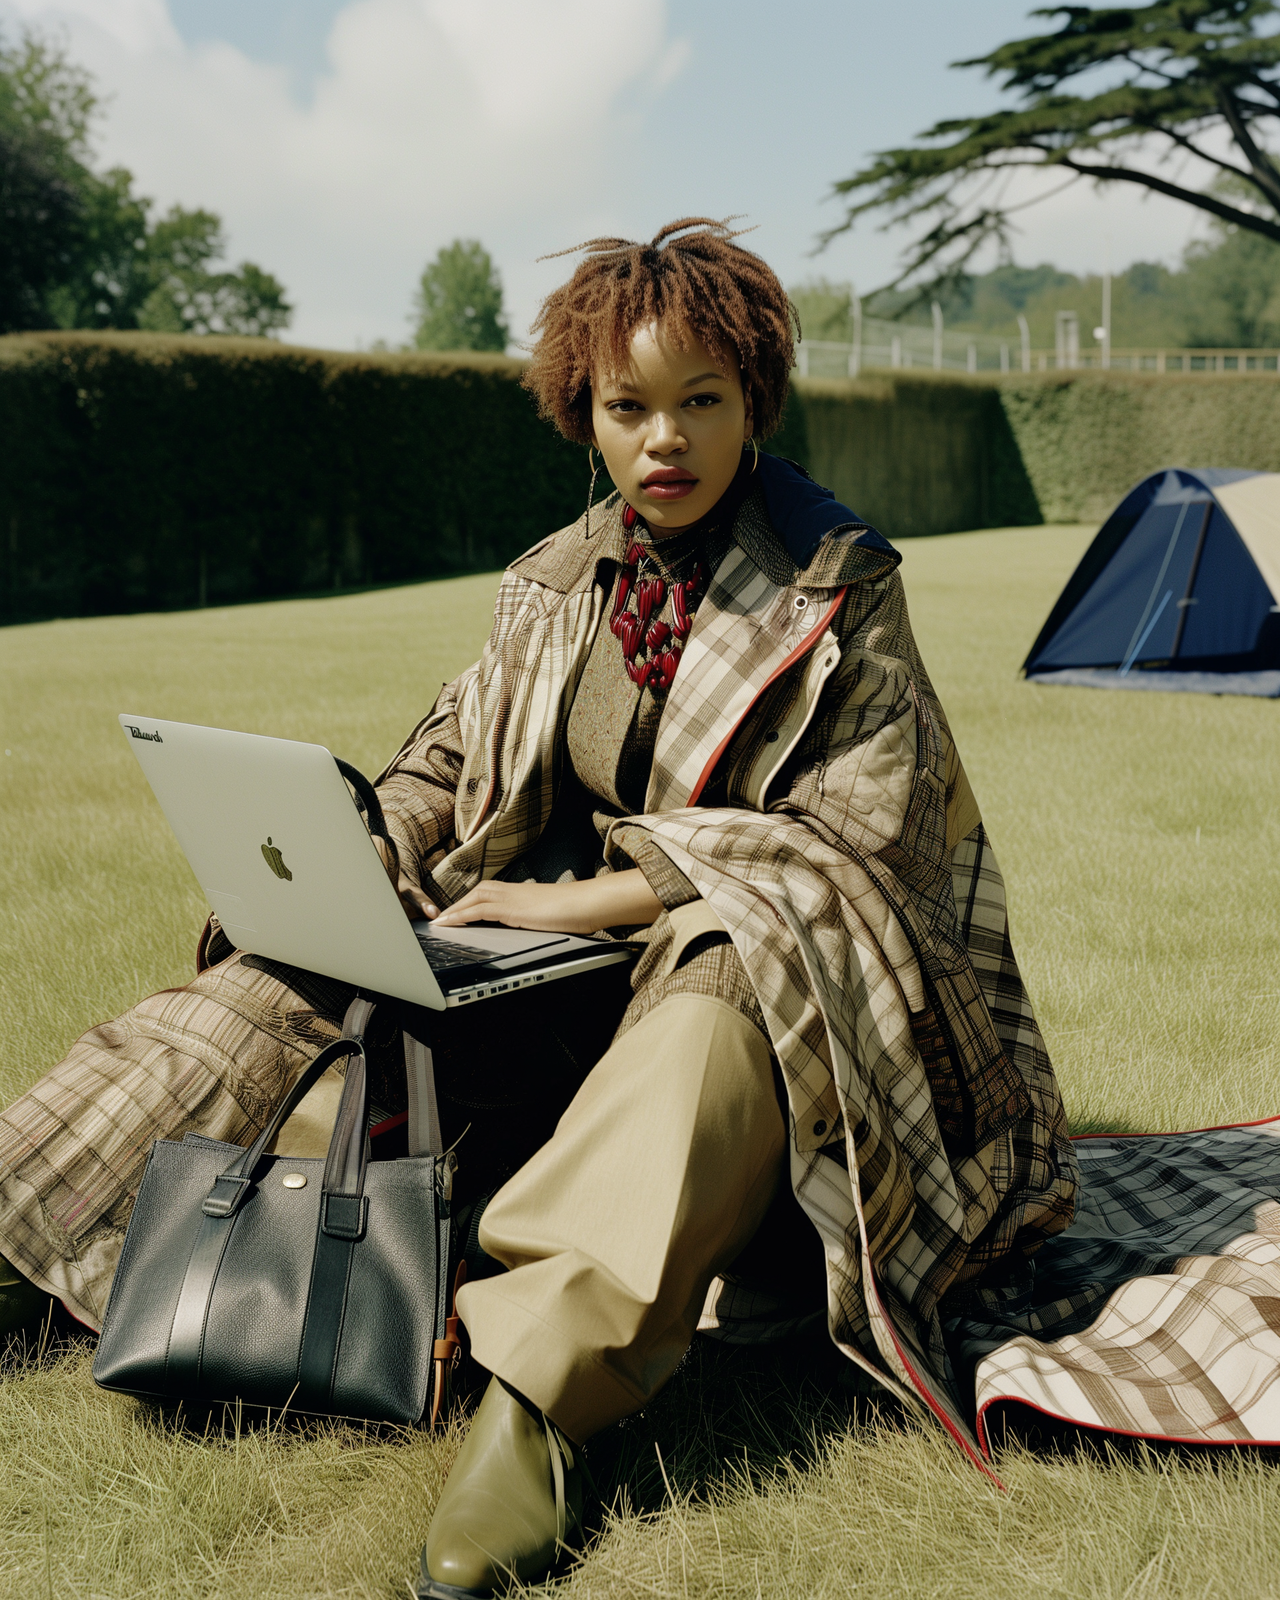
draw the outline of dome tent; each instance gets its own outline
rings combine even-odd
[[[1154,473],[1133,489],[1107,519],[1066,585],[1022,666],[1027,678],[1039,683],[1118,688],[1175,690],[1280,697],[1280,474],[1231,469],[1177,469]]]

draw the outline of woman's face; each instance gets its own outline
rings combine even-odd
[[[593,440],[617,489],[659,536],[689,526],[709,512],[727,489],[737,470],[744,442],[752,433],[751,409],[735,360],[722,372],[708,349],[690,337],[685,351],[668,340],[661,324],[652,324],[633,335],[626,371],[612,376],[597,375],[592,384]]]

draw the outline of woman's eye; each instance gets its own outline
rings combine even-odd
[[[621,399],[607,403],[606,409],[613,412],[623,412],[639,410],[640,408],[636,401],[628,399]]]
[[[721,403],[721,397],[713,393],[693,395],[685,402],[685,406],[705,409]]]

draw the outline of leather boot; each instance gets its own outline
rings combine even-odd
[[[4,1258],[0,1255],[0,1349],[11,1343],[24,1339],[33,1344],[39,1337],[53,1298],[20,1273]]]
[[[513,1578],[532,1583],[545,1576],[563,1548],[581,1532],[583,1466],[577,1449],[547,1418],[495,1378],[489,1384],[437,1504],[422,1554],[418,1600],[458,1600],[462,1597],[488,1596],[505,1588]]]

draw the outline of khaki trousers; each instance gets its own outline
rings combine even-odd
[[[693,1337],[710,1281],[737,1256],[759,1227],[785,1169],[786,1128],[775,1091],[770,1048],[757,1027],[721,999],[688,993],[665,1000],[627,1031],[591,1070],[546,1144],[497,1192],[482,1217],[479,1242],[510,1271],[463,1287],[458,1304],[478,1361],[526,1396],[577,1442],[644,1405],[670,1376]]]

